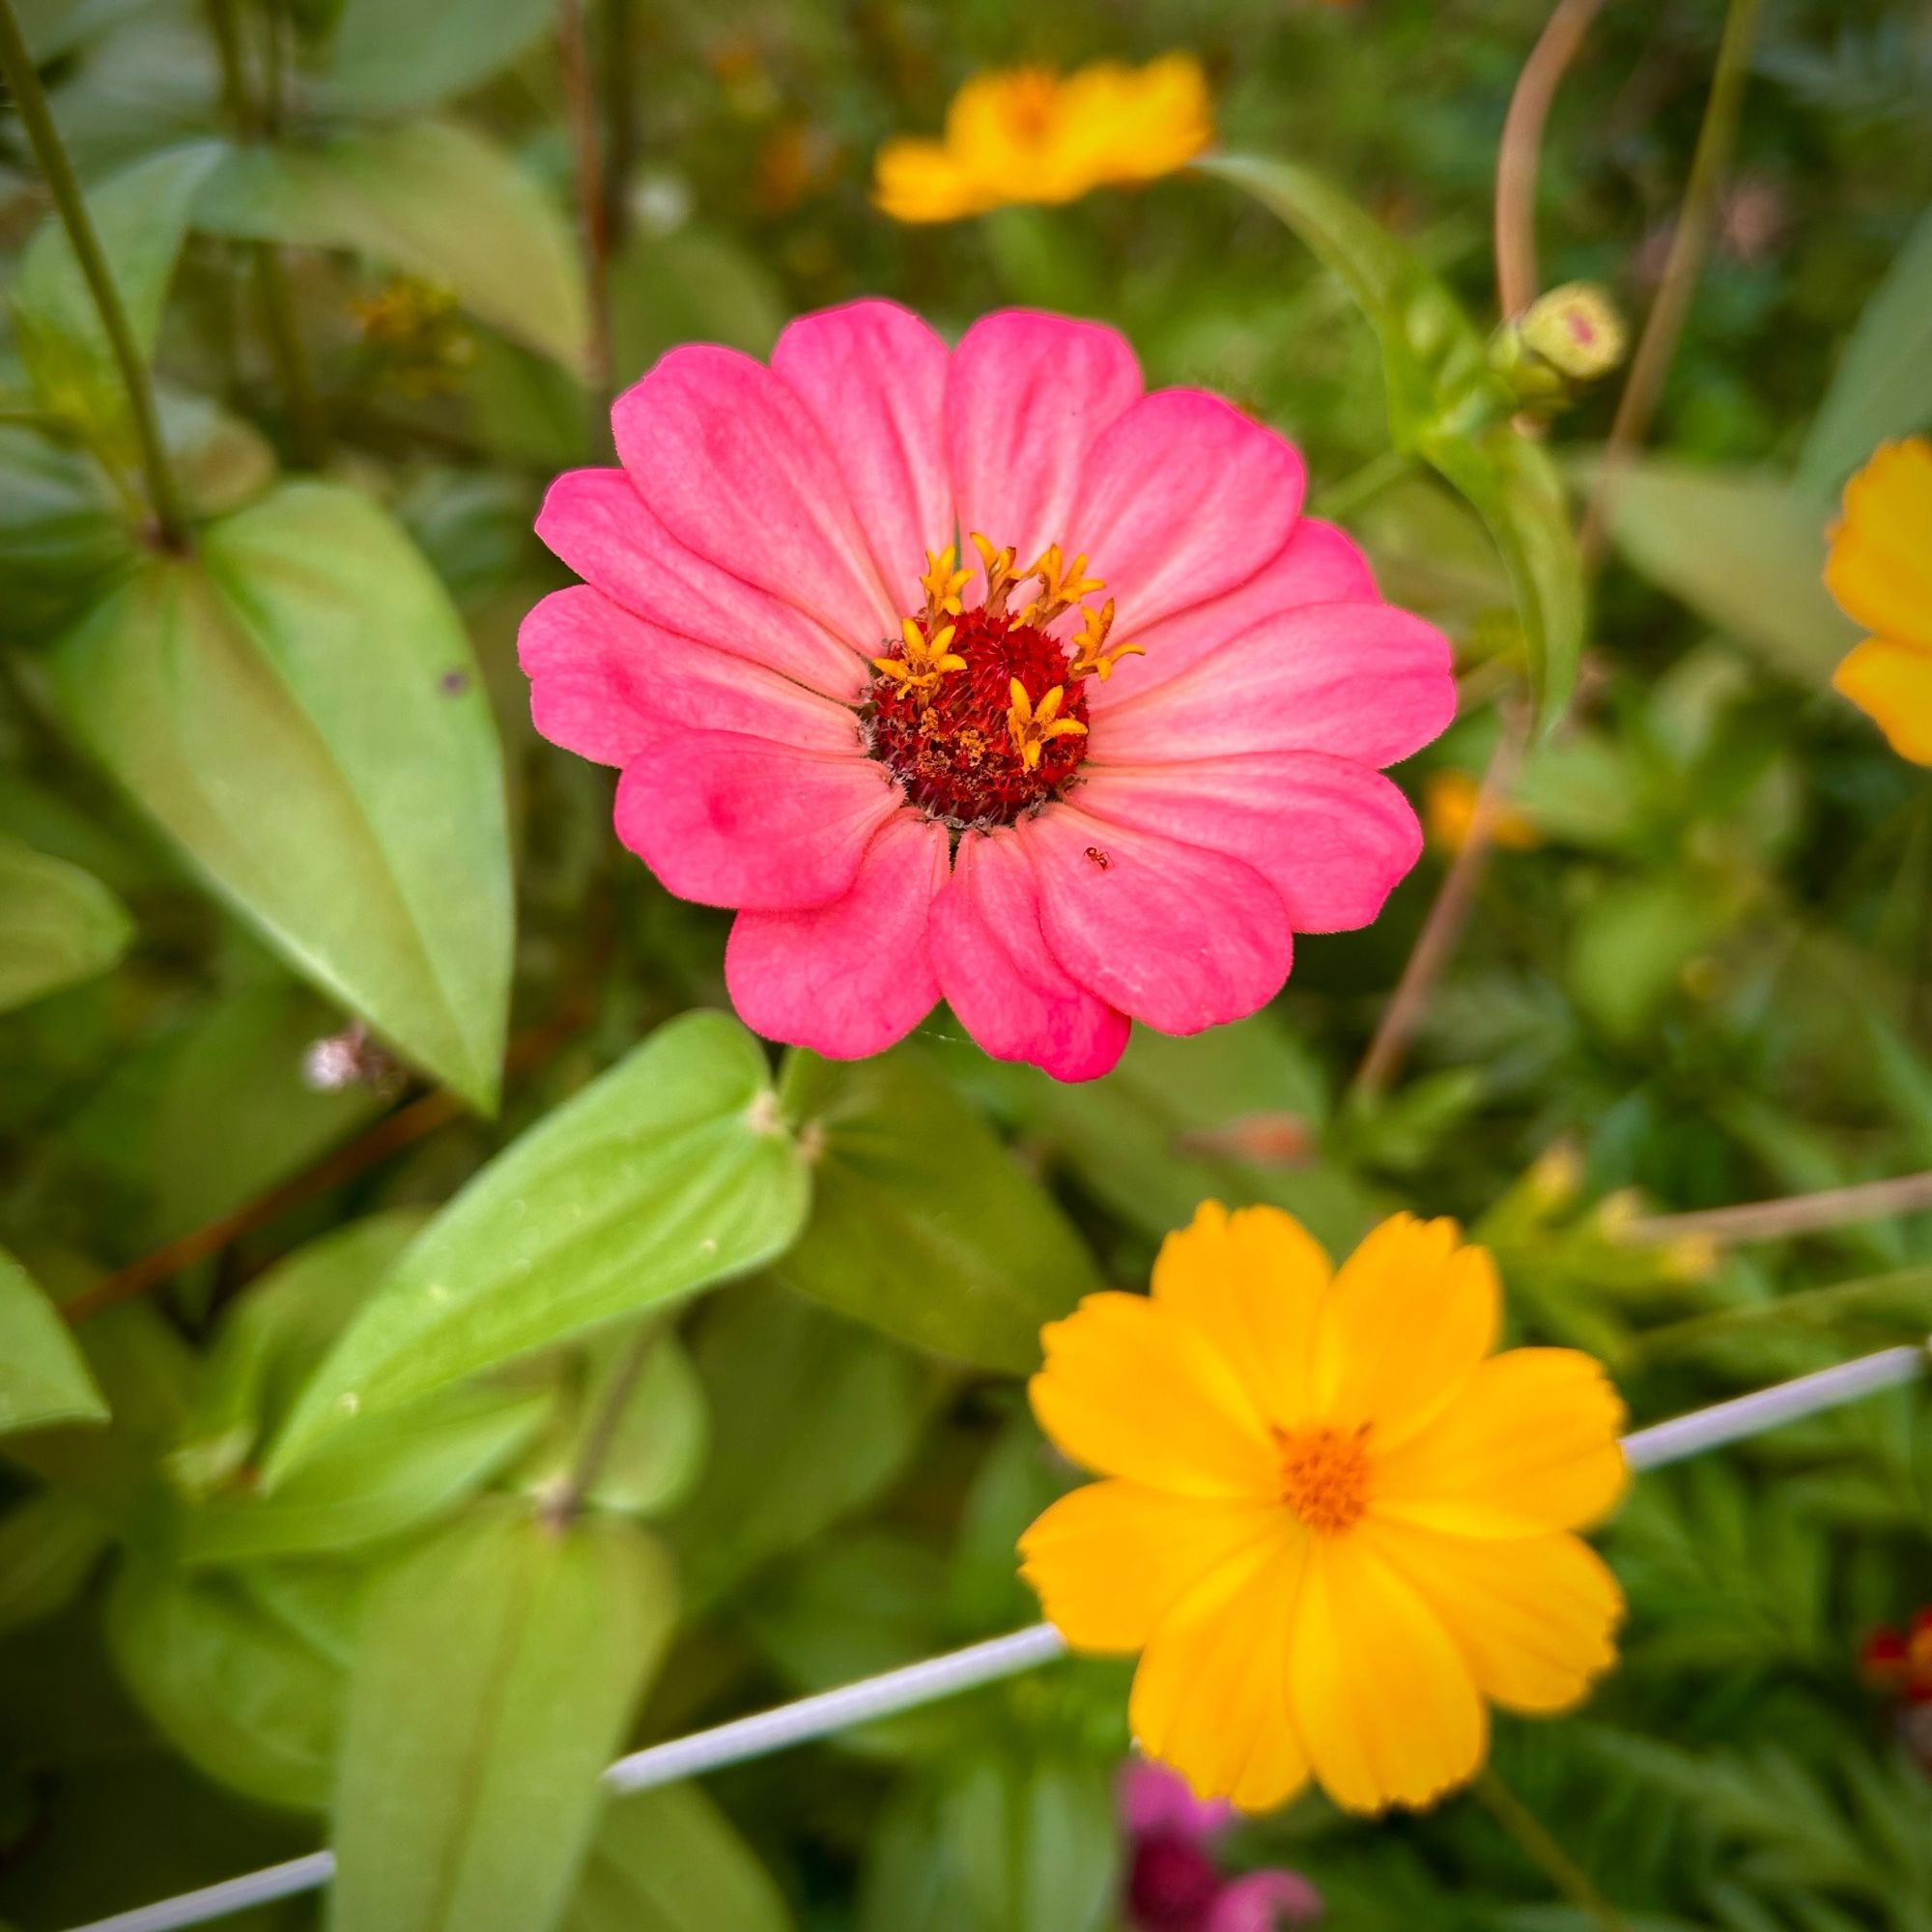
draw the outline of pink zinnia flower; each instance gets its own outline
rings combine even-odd
[[[537,529],[585,583],[550,595],[526,617],[519,643],[540,732],[582,755],[619,767],[616,832],[675,895],[738,911],[724,963],[732,1002],[759,1033],[842,1059],[872,1054],[905,1036],[942,997],[985,1051],[1074,1080],[1103,1073],[1122,1051],[1130,1019],[1180,1035],[1250,1014],[1287,979],[1294,933],[1364,925],[1420,852],[1415,814],[1379,770],[1435,737],[1454,713],[1448,646],[1433,628],[1381,601],[1360,552],[1332,526],[1300,517],[1305,472],[1295,448],[1210,394],[1184,388],[1145,393],[1132,350],[1108,328],[1024,311],[985,317],[952,351],[910,312],[875,299],[808,316],[786,327],[768,366],[720,347],[678,348],[616,402],[612,417],[621,469],[572,471],[552,486]]]
[[[1235,1822],[1235,1807],[1223,1802],[1197,1800],[1180,1775],[1148,1760],[1133,1760],[1122,1768],[1119,1781],[1120,1812],[1129,1842],[1124,1902],[1134,1932],[1279,1932],[1279,1928],[1313,1923],[1322,1916],[1321,1896],[1306,1878],[1287,1869],[1269,1869],[1224,1881],[1209,1852]]]

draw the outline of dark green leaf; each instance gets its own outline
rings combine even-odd
[[[48,1491],[14,1505],[0,1520],[0,1634],[63,1609],[77,1594],[109,1544],[109,1532],[100,1518],[83,1504]]]
[[[345,0],[337,19],[322,91],[331,103],[353,113],[392,114],[421,109],[476,85],[542,34],[552,19],[551,0],[429,0],[399,7],[388,0]]]
[[[45,855],[0,833],[0,1011],[23,1005],[52,991],[108,970],[123,955],[134,927],[125,909],[104,885],[80,867]]]
[[[911,1343],[979,1365],[1024,1374],[1038,1366],[1040,1325],[1068,1312],[1099,1280],[1086,1246],[1047,1193],[1024,1173],[937,1067],[912,1048],[902,1047],[880,1059],[838,1065],[798,1057],[787,1076],[787,1103],[800,1113],[802,1141],[813,1151],[813,1211],[806,1233],[778,1267],[786,1285]]]
[[[792,1922],[780,1892],[750,1847],[697,1785],[683,1784],[613,1799],[607,1804],[577,1894],[563,1921],[565,1932],[787,1932]]]
[[[325,1436],[347,1422],[619,1318],[650,1309],[772,1261],[794,1239],[806,1210],[809,1180],[795,1143],[781,1123],[759,1045],[732,1018],[696,1011],[666,1025],[590,1087],[543,1120],[488,1166],[427,1228],[318,1370],[270,1456],[266,1477],[271,1487]]]
[[[564,1531],[504,1506],[480,1512],[399,1567],[374,1593],[351,1679],[333,1822],[338,1861],[328,1921],[337,1932],[539,1932],[561,1920],[597,1824],[600,1775],[624,1739],[634,1703],[668,1634],[674,1607],[671,1575],[656,1544],[620,1518],[585,1518]]]
[[[0,1434],[27,1431],[61,1422],[106,1420],[108,1408],[73,1341],[56,1310],[19,1263],[0,1248]]]
[[[57,701],[70,728],[298,971],[355,1009],[409,1055],[483,1108],[495,1103],[506,1012],[511,904],[499,753],[469,641],[445,593],[393,522],[374,503],[341,485],[291,483],[203,531],[194,556],[156,555],[58,645],[50,661]]]
[[[57,632],[93,603],[111,575],[131,565],[135,555],[123,509],[99,467],[83,455],[27,430],[0,425],[0,573],[8,591],[0,610],[0,639],[37,640]]]

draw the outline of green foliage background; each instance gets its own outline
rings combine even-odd
[[[156,387],[193,541],[156,542],[128,394],[14,118],[0,121],[0,1916],[42,1932],[331,1842],[342,1882],[233,1923],[365,1932],[1105,1932],[1121,1922],[1111,1776],[1126,1747],[1122,1672],[1067,1664],[694,1786],[602,1803],[594,1773],[618,1750],[1029,1621],[1012,1538],[1065,1481],[1023,1408],[1037,1326],[1098,1283],[1132,1284],[1203,1195],[1287,1206],[1339,1251],[1394,1206],[1459,1213],[1499,1253],[1518,1334],[1598,1350],[1646,1420],[1932,1327],[1932,1216],[1701,1258],[1619,1243],[1624,1189],[1686,1209],[1932,1167],[1932,792],[1825,683],[1854,635],[1817,584],[1836,491],[1876,440],[1932,423],[1932,27],[1911,0],[1766,5],[1720,232],[1588,616],[1562,493],[1586,489],[1612,398],[1592,392],[1545,444],[1511,430],[1488,371],[1493,151],[1537,0],[1315,3],[597,0],[588,10],[606,153],[618,377],[693,336],[764,352],[787,315],[867,292],[900,297],[950,331],[1009,301],[1114,320],[1158,381],[1208,384],[1294,435],[1372,549],[1386,589],[1456,638],[1464,717],[1401,779],[1482,769],[1516,684],[1542,692],[1547,725],[1517,788],[1542,845],[1497,856],[1405,1079],[1372,1102],[1348,1084],[1441,875],[1434,854],[1368,933],[1307,942],[1274,1009],[1195,1041],[1138,1037],[1117,1073],[1082,1089],[986,1061],[944,1020],[870,1065],[778,1063],[721,1010],[724,917],[669,899],[611,838],[608,777],[534,738],[512,648],[517,619],[559,576],[528,530],[548,476],[600,456],[561,72],[544,0],[14,0]],[[1579,1718],[1498,1730],[1500,1774],[1633,1932],[1932,1929],[1932,1781],[1855,1674],[1862,1636],[1932,1599],[1932,1422],[1906,1392],[1642,1482],[1605,1538],[1634,1604],[1626,1665]],[[897,230],[867,207],[868,157],[980,66],[1151,54],[1179,45],[1208,62],[1233,162],[1135,194]],[[1722,8],[1607,8],[1556,104],[1540,204],[1546,282],[1594,277],[1642,314],[1696,139]],[[1310,1873],[1339,1932],[1598,1924],[1472,1801],[1368,1827],[1310,1800],[1243,1831],[1230,1857]],[[127,1265],[303,1176],[391,1113],[409,1129],[139,1295],[103,1306]],[[362,1021],[401,1068],[330,1092],[303,1083],[306,1048]]]

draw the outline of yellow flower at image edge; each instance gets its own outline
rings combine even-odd
[[[1488,1252],[1463,1243],[1454,1222],[1396,1216],[1376,1229],[1339,1270],[1293,1218],[1274,1208],[1208,1205],[1161,1248],[1149,1295],[1095,1293],[1043,1334],[1046,1363],[1030,1386],[1037,1419],[1065,1453],[1105,1478],[1056,1501],[1021,1538],[1024,1574],[1073,1650],[1140,1655],[1128,1714],[1141,1747],[1182,1774],[1197,1793],[1257,1811],[1278,1805],[1315,1777],[1341,1805],[1359,1811],[1426,1804],[1475,1774],[1488,1750],[1487,1704],[1540,1714],[1571,1708],[1612,1662],[1624,1600],[1610,1571],[1573,1531],[1607,1512],[1625,1488],[1620,1402],[1596,1362],[1573,1350],[1521,1349],[1494,1354],[1501,1292]]]
[[[1921,438],[1883,445],[1845,488],[1843,519],[1833,537],[1825,574],[1827,588],[1849,616],[1873,634],[1844,658],[1833,676],[1833,688],[1873,718],[1898,754],[1921,765],[1932,765],[1932,443]]]
[[[877,156],[875,197],[885,213],[907,223],[949,221],[1014,203],[1066,203],[1104,184],[1142,184],[1179,168],[1211,144],[1213,129],[1208,86],[1193,56],[1172,53],[1136,70],[1114,63],[1095,63],[1063,78],[1045,70],[1024,69],[980,74],[962,85],[949,109],[944,140],[902,138],[886,143]]]

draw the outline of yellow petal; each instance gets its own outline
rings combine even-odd
[[[1142,1748],[1182,1774],[1199,1798],[1229,1798],[1246,1810],[1265,1810],[1281,1804],[1306,1782],[1310,1767],[1290,1709],[1287,1678],[1291,1626],[1314,1540],[1276,1508],[1267,1534],[1195,1588],[1159,1625],[1137,1668],[1129,1708],[1130,1724]]]
[[[1591,1681],[1611,1667],[1616,1658],[1614,1635],[1624,1614],[1624,1598],[1616,1579],[1591,1547],[1568,1533],[1521,1540],[1474,1540],[1394,1523],[1374,1523],[1362,1530],[1376,1551],[1406,1579],[1447,1627],[1471,1665],[1479,1689],[1495,1703],[1520,1712],[1549,1713],[1571,1708],[1586,1694]]]
[[[1873,719],[1898,754],[1919,765],[1932,765],[1932,648],[1871,638],[1859,645],[1841,662],[1832,679],[1834,688]],[[1932,528],[1928,528],[1926,543],[1932,548]]]
[[[1623,1406],[1597,1361],[1576,1350],[1522,1348],[1482,1361],[1454,1403],[1439,1418],[1390,1453],[1374,1455],[1372,1517],[1475,1537],[1524,1536],[1579,1526],[1608,1511],[1624,1490],[1628,1472],[1615,1437],[1624,1418]]]
[[[1174,1310],[1207,1337],[1242,1379],[1260,1414],[1282,1428],[1304,1421],[1308,1408],[1307,1372],[1316,1314],[1329,1281],[1330,1264],[1321,1247],[1293,1216],[1271,1207],[1252,1207],[1230,1213],[1217,1202],[1202,1203],[1189,1228],[1167,1236],[1152,1269],[1151,1290],[1155,1300]]]
[[[1279,1538],[1286,1516],[1278,1505],[1262,1501],[1186,1497],[1113,1478],[1073,1491],[1047,1509],[1021,1537],[1022,1574],[1039,1596],[1045,1615],[1076,1650],[1119,1653],[1140,1649],[1179,1600],[1235,1561]]]
[[[1086,1296],[1071,1316],[1042,1329],[1046,1364],[1028,1385],[1034,1412],[1044,1430],[1065,1454],[1098,1473],[1130,1478],[1168,1491],[1191,1495],[1273,1498],[1277,1483],[1272,1440],[1239,1380],[1199,1332],[1149,1298],[1111,1292]]]
[[[1845,488],[1843,519],[1833,541],[1825,574],[1826,586],[1850,616],[1881,637],[1932,649],[1932,443],[1921,438],[1883,445]]]
[[[921,223],[947,221],[980,213],[990,205],[980,185],[939,142],[904,138],[888,141],[879,151],[875,164],[874,199],[882,212],[900,222]]]
[[[1378,1557],[1363,1535],[1313,1539],[1313,1551],[1293,1621],[1289,1654],[1290,1691],[1295,1723],[1319,1779],[1337,1803],[1351,1810],[1374,1811],[1397,1803],[1422,1806],[1473,1775],[1487,1750],[1488,1719],[1467,1662],[1445,1628],[1413,1588]]]
[[[1313,1395],[1320,1418],[1347,1430],[1371,1425],[1375,1445],[1384,1451],[1406,1439],[1448,1406],[1496,1341],[1501,1295],[1492,1262],[1483,1248],[1461,1246],[1457,1223],[1444,1219],[1423,1222],[1400,1213],[1374,1230],[1339,1269],[1317,1322]]]

